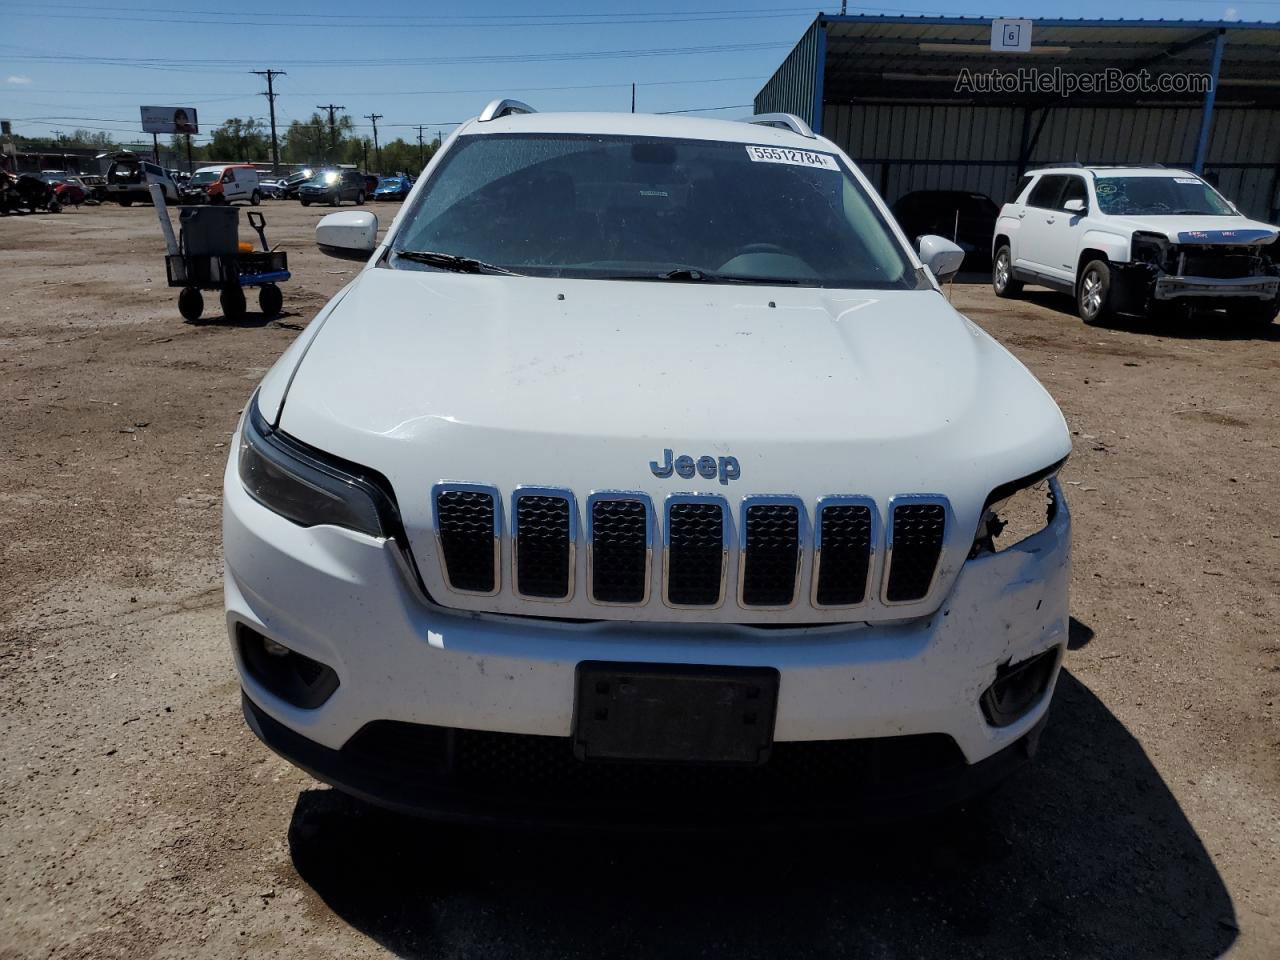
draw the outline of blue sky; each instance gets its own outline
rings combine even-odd
[[[520,97],[540,109],[628,110],[633,82],[637,83],[637,110],[644,112],[726,107],[708,114],[731,116],[748,104],[819,10],[839,12],[839,2],[810,7],[792,0],[565,0],[544,4],[492,0],[486,5],[313,2],[305,5],[246,0],[98,0],[49,0],[40,4],[0,0],[0,117],[14,119],[16,132],[32,135],[78,128],[117,130],[124,139],[140,138],[137,106],[143,104],[197,107],[203,131],[229,116],[266,116],[263,80],[247,71],[273,66],[288,72],[276,82],[278,123],[308,118],[317,104],[341,103],[368,135],[367,113],[380,113],[379,139],[417,136],[411,125],[424,124],[447,131],[452,123],[476,114],[487,100],[500,95]],[[1038,0],[1020,5],[1001,0],[988,7],[944,0],[877,0],[885,7],[849,6],[850,13],[930,13],[1032,17],[1124,17],[1280,20],[1280,0],[1130,0],[1121,7],[1107,0]],[[474,62],[476,57],[507,58],[505,62]]]

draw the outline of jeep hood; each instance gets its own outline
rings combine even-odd
[[[703,490],[736,498],[748,493],[867,494],[881,501],[901,492],[946,493],[960,518],[974,522],[991,487],[1041,469],[1069,453],[1069,435],[1054,401],[1020,363],[934,291],[849,291],[733,285],[499,277],[376,268],[363,271],[311,340],[288,388],[278,425],[307,444],[379,470],[393,483],[407,516],[441,479],[493,484],[508,494],[520,483],[573,488],[581,501],[595,489],[647,490],[657,500],[671,491]],[[714,479],[655,478],[648,465],[668,448],[679,454],[737,457],[742,476],[729,487]]]

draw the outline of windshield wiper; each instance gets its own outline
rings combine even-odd
[[[464,273],[521,276],[514,271],[473,258],[440,252],[426,251],[410,251],[396,250],[394,256],[453,272]]]
[[[658,275],[652,279],[682,282],[692,282],[771,285],[799,285],[801,281],[789,278],[777,278],[741,275],[724,275],[703,271],[695,268],[681,267]],[[647,279],[642,276],[635,279]]]

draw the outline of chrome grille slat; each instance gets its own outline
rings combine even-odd
[[[890,499],[889,526],[886,550],[886,571],[883,581],[883,603],[891,604],[918,602],[928,596],[937,577],[938,566],[948,526],[948,505],[944,498],[927,495],[903,495]]]
[[[497,594],[500,588],[501,500],[496,488],[480,485],[442,481],[434,486],[432,500],[437,541],[443,575],[452,589],[462,593],[490,596]]]
[[[664,543],[664,602],[671,607],[715,608],[721,605],[724,599],[729,537],[729,506],[723,498],[713,495],[673,494],[666,499],[663,529]]]
[[[512,505],[512,556],[514,589],[517,595],[529,599],[552,601],[567,601],[573,596],[576,529],[576,506],[571,492],[557,488],[523,487],[516,490]]]
[[[815,513],[814,530],[814,567],[811,603],[818,608],[851,607],[861,605],[866,601],[878,534],[875,502],[869,498],[850,496],[827,496],[819,499]]]
[[[738,591],[738,602],[741,607],[768,609],[785,609],[795,602],[798,585],[805,512],[803,502],[793,497],[751,496],[744,498],[742,507]]]
[[[649,601],[652,564],[652,535],[653,521],[651,501],[646,494],[634,492],[597,492],[588,497],[587,513],[588,573],[588,598],[596,604],[640,606]]]

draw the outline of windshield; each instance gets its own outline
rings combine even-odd
[[[568,134],[509,135],[460,137],[409,211],[394,243],[394,251],[443,253],[472,259],[522,274],[559,277],[637,279],[721,279],[847,288],[915,288],[920,282],[905,252],[870,199],[848,170],[831,154],[716,141]],[[393,266],[423,270],[422,262],[395,259]]]
[[[380,179],[378,185],[381,186],[396,187],[400,186],[401,180],[397,177],[385,177]]]
[[[1189,215],[1232,216],[1237,215],[1227,202],[1208,184],[1195,177],[1096,177],[1095,188],[1101,213],[1112,215]]]
[[[316,174],[308,183],[309,185],[320,186],[330,186],[337,183],[340,178],[339,172],[331,171],[327,171]]]
[[[211,183],[220,179],[221,171],[198,171],[191,177],[191,184],[202,184]]]

